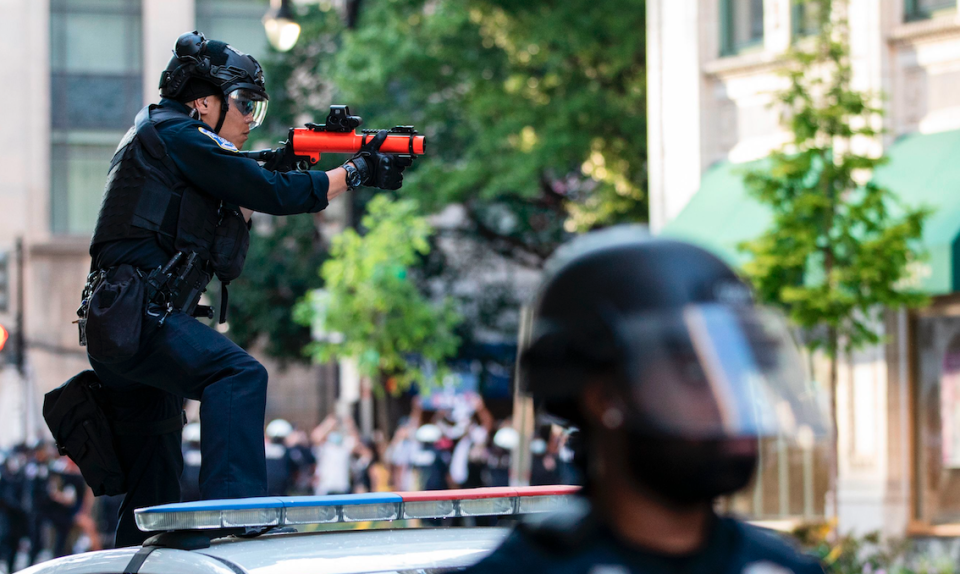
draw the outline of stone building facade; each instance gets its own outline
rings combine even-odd
[[[960,272],[960,202],[955,188],[960,187],[960,88],[960,22],[956,0],[848,0],[854,87],[886,96],[885,135],[869,145],[875,153],[886,152],[891,162],[874,175],[908,203],[935,208],[923,234],[930,260],[915,270],[915,280],[932,298],[932,306],[917,313],[887,312],[884,345],[859,352],[841,365],[838,389],[839,485],[830,493],[816,453],[774,444],[765,453],[763,471],[752,491],[732,502],[737,509],[756,518],[788,523],[820,516],[835,502],[842,531],[881,531],[892,536],[960,536],[960,420],[956,390],[960,345]],[[809,23],[793,0],[648,0],[651,227],[657,232],[701,242],[735,262],[742,259],[735,245],[762,232],[769,216],[746,196],[739,167],[764,157],[787,141],[772,99],[785,82],[779,74],[783,53],[795,42],[803,42]]]

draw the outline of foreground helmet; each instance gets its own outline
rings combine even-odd
[[[781,315],[753,304],[750,290],[724,262],[703,249],[684,242],[651,237],[639,227],[623,226],[588,234],[561,248],[546,266],[546,276],[537,297],[531,343],[520,358],[526,389],[551,412],[574,419],[583,387],[602,375],[621,383],[634,431],[640,434],[698,440],[818,433],[824,430],[820,403]]]
[[[548,413],[565,418],[583,428],[585,446],[591,433],[599,433],[604,445],[619,444],[617,457],[639,485],[662,500],[675,505],[703,504],[748,485],[757,463],[757,439],[766,436],[809,437],[825,431],[819,401],[805,374],[802,362],[780,315],[753,304],[750,290],[725,263],[704,250],[685,242],[652,238],[637,227],[624,226],[588,234],[561,248],[549,263],[536,302],[531,342],[520,357],[525,388]],[[586,386],[603,385],[616,404],[597,422],[581,411]],[[588,446],[574,459],[590,481]]]
[[[172,59],[162,74],[159,89],[162,97],[180,101],[185,101],[213,94],[222,95],[224,100],[220,119],[215,131],[220,131],[228,107],[237,106],[244,116],[251,116],[251,130],[261,125],[266,115],[268,100],[262,69],[256,59],[235,49],[226,43],[207,39],[201,33],[194,31],[180,36],[177,41]]]

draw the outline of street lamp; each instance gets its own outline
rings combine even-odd
[[[296,22],[288,0],[271,0],[271,6],[262,19],[268,40],[275,49],[282,52],[290,51],[297,42],[300,32],[300,26]]]

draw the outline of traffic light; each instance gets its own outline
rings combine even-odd
[[[0,351],[2,351],[6,343],[9,338],[9,334],[6,328],[2,325],[0,325]]]

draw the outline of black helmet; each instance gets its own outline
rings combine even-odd
[[[240,52],[227,43],[206,39],[201,33],[194,31],[180,36],[177,41],[173,57],[162,75],[159,88],[162,97],[176,99],[191,79],[197,79],[217,86],[225,96],[236,89],[246,89],[256,93],[267,99],[262,69],[256,59],[249,55]]]
[[[705,250],[685,242],[651,237],[641,226],[620,226],[582,236],[562,247],[547,264],[545,276],[537,296],[530,344],[521,355],[522,386],[550,413],[578,421],[577,403],[584,387],[599,376],[620,383],[629,399],[634,428],[651,435],[709,439],[822,429],[821,408],[805,374],[804,366],[780,315],[753,305],[750,289],[726,263]]]
[[[208,95],[222,95],[226,103],[232,98],[246,105],[245,114],[253,114],[253,127],[260,125],[266,113],[268,96],[265,87],[262,68],[255,58],[239,51],[224,42],[208,40],[197,30],[180,36],[177,41],[173,56],[161,77],[159,88],[162,97],[184,102]],[[227,113],[225,105],[221,114]]]

